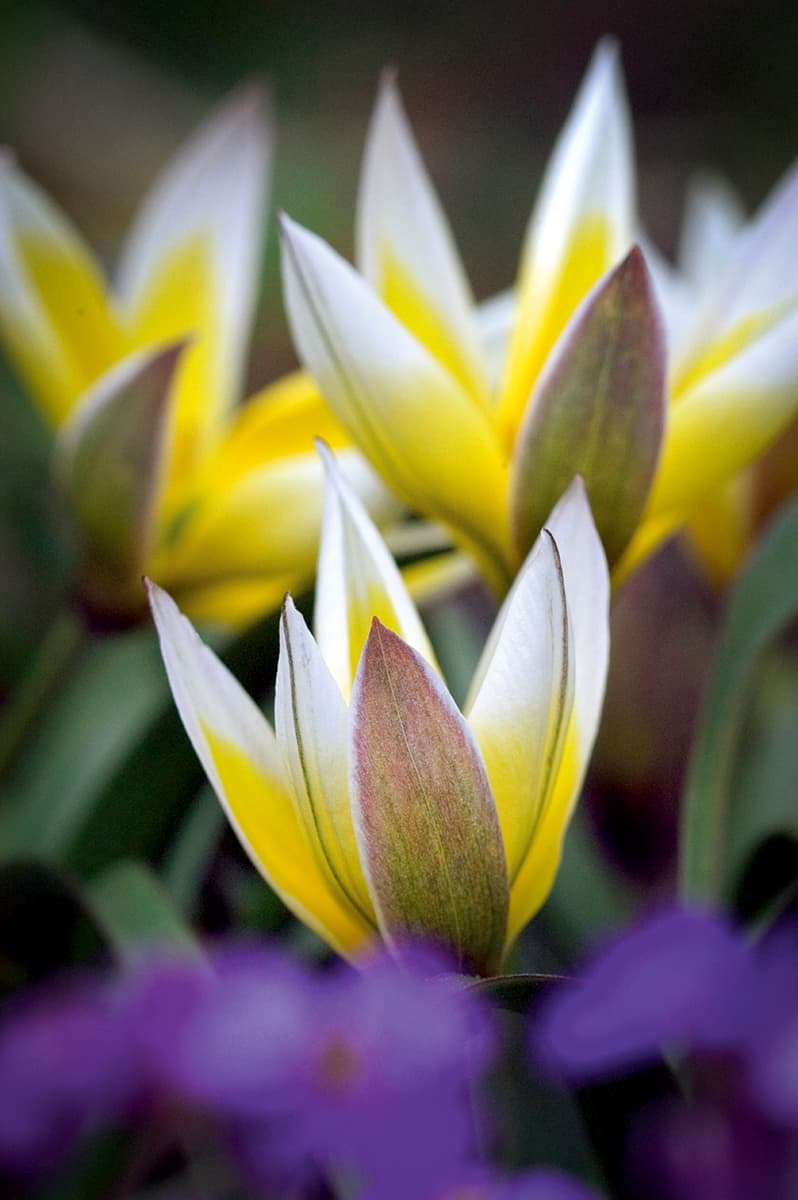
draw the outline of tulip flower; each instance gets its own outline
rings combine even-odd
[[[84,601],[94,614],[114,622],[137,618],[144,601],[140,577],[145,571],[171,588],[194,616],[233,626],[279,604],[287,587],[305,587],[313,578],[321,512],[322,474],[312,443],[316,434],[343,448],[347,440],[307,377],[297,374],[267,388],[236,411],[256,292],[272,140],[267,100],[258,87],[231,96],[187,144],[146,196],[122,252],[113,287],[72,225],[9,158],[0,165],[0,342],[56,435],[55,472],[77,523]],[[386,495],[362,460],[350,449],[347,467],[377,501]]]
[[[657,277],[674,361],[678,362],[684,348],[692,314],[706,308],[713,299],[717,279],[724,276],[728,263],[752,252],[746,250],[747,241],[757,238],[762,256],[767,254],[771,312],[777,316],[780,306],[787,315],[798,291],[795,278],[791,278],[789,264],[798,224],[793,211],[798,203],[798,175],[794,170],[760,212],[748,223],[740,200],[726,181],[708,175],[695,179],[689,189],[675,271],[661,263]],[[719,587],[731,582],[762,527],[778,507],[798,489],[798,421],[794,420],[761,458],[708,493],[691,513],[685,528],[687,542],[709,580]]]
[[[382,85],[366,145],[358,204],[356,272],[319,238],[286,218],[283,223],[283,274],[286,305],[298,354],[356,443],[403,501],[446,526],[454,540],[473,555],[498,592],[506,591],[557,496],[577,472],[584,477],[594,516],[616,578],[621,578],[685,521],[706,496],[761,453],[798,410],[798,314],[784,295],[793,270],[797,205],[790,185],[726,265],[676,351],[666,352],[659,311],[642,253],[634,244],[637,228],[629,119],[614,47],[601,43],[553,152],[526,235],[503,368],[496,375],[475,323],[472,297],[447,224],[407,124],[393,79]]]
[[[554,880],[564,836],[596,733],[605,683],[608,652],[608,572],[581,480],[576,480],[560,500],[515,580],[488,640],[462,714],[438,675],[432,648],[397,568],[361,503],[326,451],[327,474],[313,637],[289,597],[283,607],[275,706],[275,730],[198,636],[166,592],[150,585],[150,598],[173,695],[190,739],[240,839],[258,869],[296,915],[345,956],[355,957],[376,938],[394,947],[409,935],[423,935],[447,945],[463,967],[485,974],[495,970],[521,929],[542,905]]]

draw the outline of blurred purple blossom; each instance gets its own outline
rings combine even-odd
[[[561,1171],[554,1169],[534,1169],[511,1177],[503,1176],[485,1168],[460,1175],[449,1182],[448,1186],[436,1196],[434,1200],[599,1200],[598,1193]]]
[[[43,989],[13,1002],[0,1030],[0,1165],[10,1172],[31,1173],[48,1166],[64,1154],[75,1140],[100,1119],[109,1123],[130,1111],[139,1086],[134,1065],[117,1035],[116,1010],[105,990],[86,979],[66,982],[55,991]]]
[[[483,1002],[425,952],[406,956],[403,968],[379,955],[359,973],[343,966],[321,973],[259,946],[240,945],[221,949],[208,960],[153,960],[117,978],[87,980],[16,1000],[0,1024],[0,1169],[13,1174],[39,1172],[57,1164],[83,1134],[119,1120],[211,1119],[251,1184],[299,1189],[322,1177],[344,1181],[361,1200],[438,1199],[455,1175],[477,1169],[472,1091],[495,1050],[492,1023]]]
[[[640,1113],[630,1138],[630,1172],[637,1184],[658,1200],[678,1200],[692,1194],[707,1200],[741,1200],[754,1195],[773,1200],[791,1200],[796,1194],[798,1159],[798,924],[788,923],[758,943],[751,943],[724,919],[703,912],[674,908],[658,914],[618,938],[589,962],[576,983],[551,995],[533,1029],[534,1056],[553,1074],[577,1085],[604,1080],[650,1065],[666,1054],[677,1057],[689,1099],[665,1101]]]

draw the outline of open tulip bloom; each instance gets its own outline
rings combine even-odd
[[[794,248],[798,233],[798,176],[792,175],[733,250],[675,345],[667,347],[649,272],[635,241],[637,226],[629,117],[614,46],[601,43],[554,150],[526,236],[508,330],[506,359],[497,372],[485,353],[471,295],[448,226],[418,154],[392,79],[383,83],[367,140],[358,203],[356,272],[319,238],[287,219],[283,220],[283,273],[286,304],[299,356],[354,440],[405,503],[446,526],[456,542],[470,551],[499,592],[505,591],[557,498],[577,472],[585,479],[598,530],[618,579],[688,519],[703,498],[761,453],[798,410],[798,315]]]
[[[580,479],[561,498],[515,580],[490,634],[462,714],[441,682],[430,643],[393,560],[357,497],[325,450],[327,473],[313,638],[289,597],[283,607],[274,730],[164,592],[151,584],[150,598],[172,691],[192,743],[239,837],[257,867],[291,910],[341,953],[353,958],[378,937],[393,947],[409,935],[424,935],[450,947],[463,969],[494,972],[520,930],[544,902],[554,880],[566,828],[583,779],[599,720],[607,670],[609,581],[605,557]]]
[[[69,222],[9,158],[0,165],[0,340],[48,422],[57,430],[56,471],[77,522],[82,557],[82,589],[90,608],[112,619],[136,616],[143,603],[141,576],[145,572],[171,588],[193,615],[235,626],[279,605],[287,588],[307,586],[313,578],[321,513],[322,473],[312,440],[318,434],[340,449],[349,442],[308,378],[299,374],[274,384],[236,412],[256,291],[272,143],[266,98],[255,86],[232,96],[177,156],[146,196],[125,246],[112,292],[93,256]],[[378,502],[386,494],[358,454],[349,449],[346,468]]]

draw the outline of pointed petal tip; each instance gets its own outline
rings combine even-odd
[[[308,229],[290,216],[283,210],[278,210],[276,216],[282,247],[298,254],[310,240],[321,240]]]
[[[398,78],[399,72],[397,64],[389,63],[382,67],[380,74],[378,85],[378,104],[387,98],[399,100]]]
[[[224,115],[227,136],[231,136],[249,125],[266,126],[271,133],[274,121],[274,110],[271,85],[264,79],[255,76],[245,80],[221,100],[221,111]]]
[[[627,274],[635,280],[650,293],[653,302],[655,302],[655,292],[652,274],[650,269],[642,246],[636,242],[631,248],[615,269],[616,274]]]
[[[197,340],[195,334],[189,333],[163,344],[161,348],[154,353],[150,361],[152,366],[161,369],[166,376],[170,376],[176,368],[183,355],[196,344]]]
[[[307,631],[309,635],[304,617],[296,607],[290,592],[287,592],[284,597],[280,613],[279,631],[280,653],[281,657],[288,642],[292,641],[294,637],[303,631]]]
[[[325,470],[325,474],[329,473],[337,479],[338,473],[338,469],[335,456],[328,442],[322,437],[318,436],[314,436],[314,446],[318,454],[321,459]]]
[[[621,54],[619,38],[614,34],[605,34],[598,41],[595,46],[592,57],[592,62],[599,62],[607,64],[607,68],[619,67]]]
[[[142,580],[153,619],[160,632],[162,618],[175,615],[182,615],[176,603],[170,594],[146,575],[142,575]]]
[[[289,239],[303,228],[283,209],[279,208],[276,212],[275,217],[281,236],[285,239]]]

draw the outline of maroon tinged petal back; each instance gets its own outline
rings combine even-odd
[[[498,968],[505,938],[508,904],[507,869],[495,804],[481,756],[470,729],[438,677],[413,649],[375,619],[359,664],[352,701],[350,763],[353,814],[363,863],[383,935],[388,942],[409,934],[421,934],[450,946],[462,968],[486,974]]]

